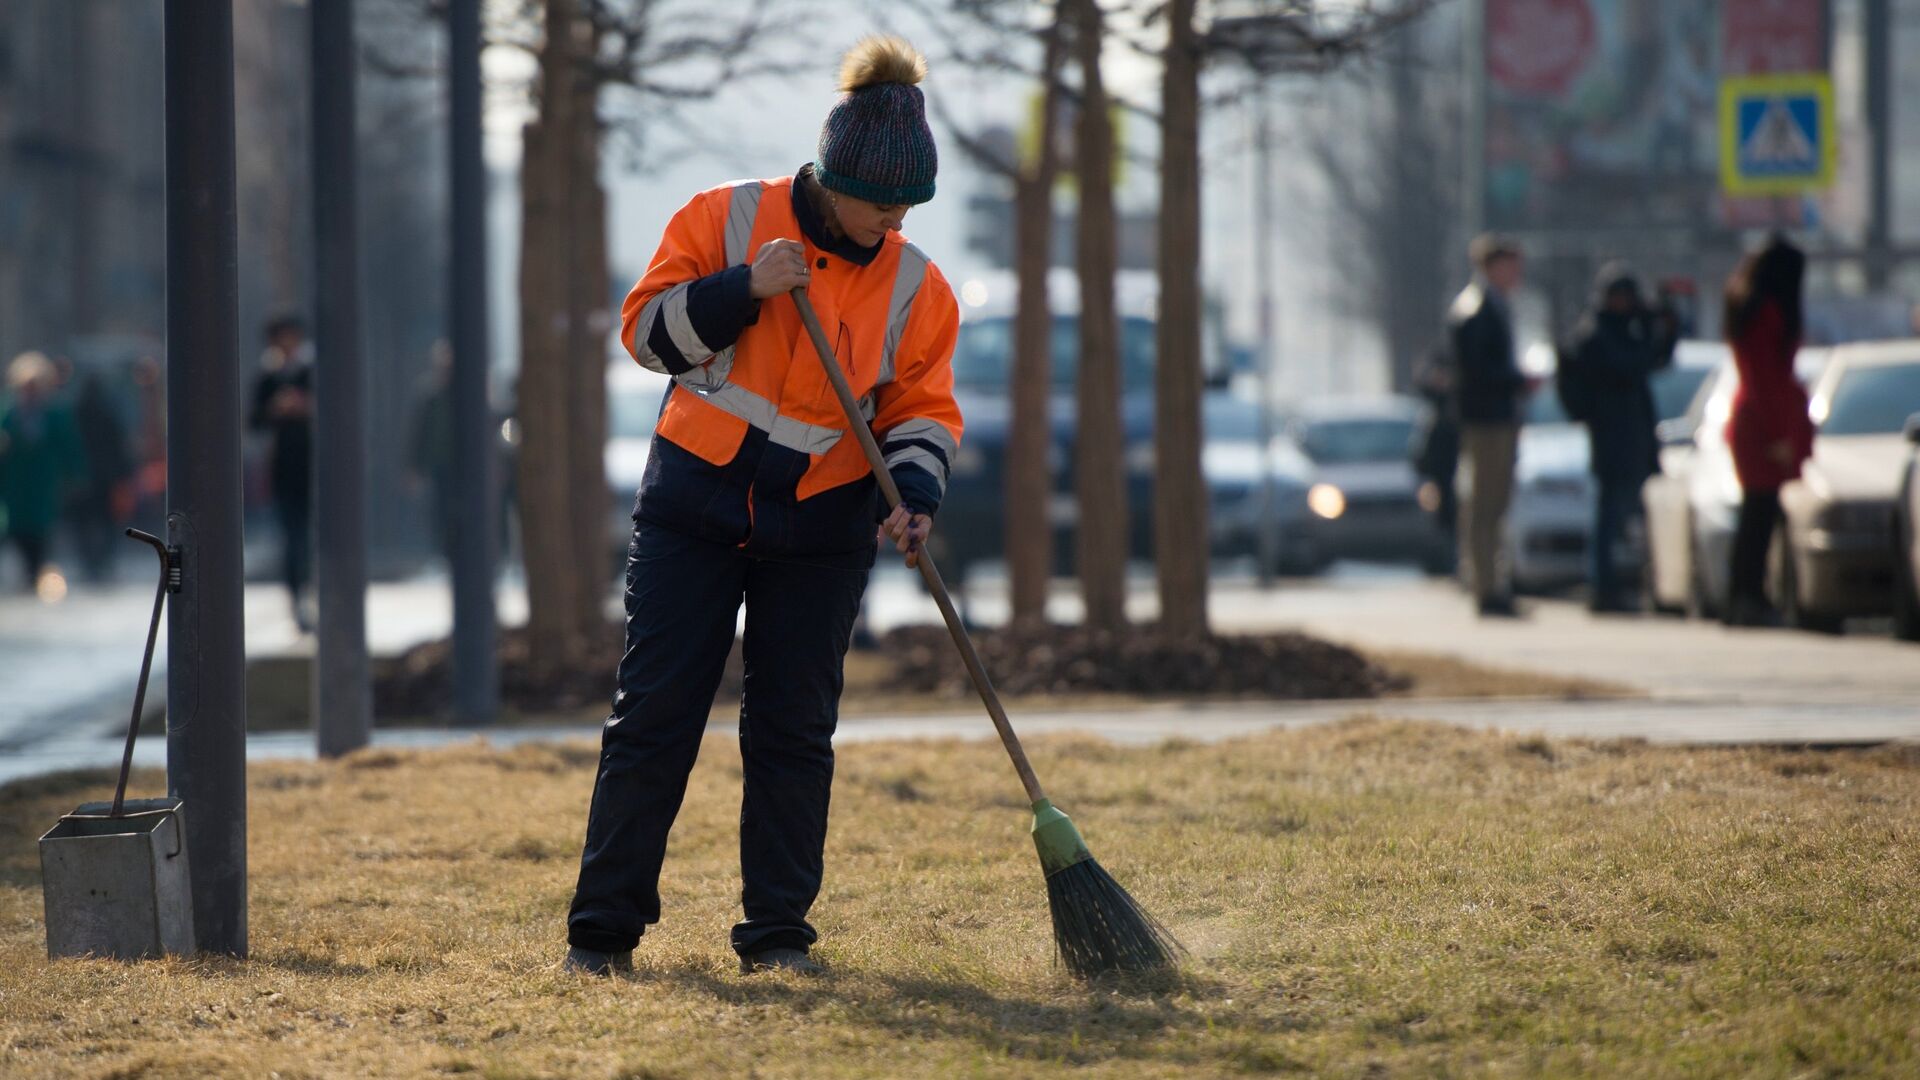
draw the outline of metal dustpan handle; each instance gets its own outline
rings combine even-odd
[[[161,614],[168,591],[178,585],[179,570],[166,544],[158,538],[141,530],[128,528],[124,535],[150,545],[157,551],[161,572],[146,642],[144,655],[125,744],[115,796],[109,817],[122,818],[125,794],[129,779],[134,748],[146,695]]]

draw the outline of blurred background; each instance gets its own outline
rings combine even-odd
[[[1642,582],[1649,607],[1713,611],[1728,511],[1704,460],[1730,361],[1720,341],[1720,290],[1741,254],[1777,230],[1808,251],[1806,344],[1823,348],[1920,337],[1920,0],[1494,0],[1157,4],[948,0],[821,4],[800,0],[486,0],[482,7],[488,332],[502,546],[496,595],[504,624],[540,623],[545,567],[521,565],[530,529],[573,528],[540,506],[587,506],[604,524],[605,559],[584,569],[557,624],[580,627],[612,612],[628,516],[666,381],[636,367],[616,339],[617,311],[672,214],[694,192],[736,177],[786,175],[811,158],[839,52],[867,28],[905,33],[930,57],[929,108],[941,150],[940,192],[905,228],[955,283],[965,319],[954,365],[967,426],[935,548],[977,621],[1153,618],[1174,604],[1205,629],[1208,589],[1276,598],[1314,574],[1401,585],[1455,568],[1449,495],[1420,457],[1439,415],[1418,374],[1446,347],[1446,312],[1472,274],[1467,241],[1487,229],[1515,238],[1528,258],[1511,316],[1522,366],[1545,387],[1603,260],[1628,258],[1687,339],[1654,385],[1664,463],[1622,560]],[[158,0],[10,0],[0,11],[0,361],[38,353],[50,368],[36,383],[71,420],[71,445],[11,479],[0,587],[0,750],[41,740],[129,686],[150,593],[150,557],[113,535],[127,524],[165,531],[165,246],[162,9]],[[370,650],[395,658],[447,638],[446,519],[463,464],[451,451],[447,34],[443,0],[358,0],[355,71]],[[315,361],[310,7],[299,0],[234,0],[239,292],[249,657],[309,656],[313,613],[287,595],[272,460],[288,425],[274,378]],[[1581,588],[1593,500],[1586,437],[1546,391],[1528,404],[1506,541],[1515,583],[1530,592]],[[1747,195],[1722,151],[1729,79],[1816,75],[1831,109],[1810,152],[1832,160],[1796,190]],[[1098,358],[1119,374],[1124,504],[1089,506],[1076,430],[1081,307],[1089,278],[1111,282],[1118,334]],[[1872,451],[1877,488],[1848,502],[1886,553],[1850,599],[1800,603],[1808,626],[1894,617],[1905,442],[1882,438]],[[1156,586],[1156,439],[1198,439],[1201,574]],[[1013,381],[1022,257],[1048,293],[1047,454],[1018,456]],[[529,433],[519,419],[539,371],[586,368],[597,453],[521,458]],[[1205,384],[1197,432],[1155,432],[1158,324],[1173,317]],[[522,641],[548,679],[611,690],[610,644]],[[873,631],[932,618],[912,579],[883,566],[868,606]],[[1198,208],[1197,264],[1165,255],[1159,223],[1170,198]],[[1897,436],[1920,396],[1903,376],[1873,384],[1891,403],[1859,434]],[[1085,518],[1125,522],[1123,550],[1089,553],[1076,529]],[[570,349],[522,347],[528,325],[575,327]],[[570,56],[588,72],[563,110],[552,72]],[[1167,109],[1176,68],[1198,88],[1194,117]],[[1010,522],[1008,498],[1026,476],[1040,516]],[[18,492],[50,484],[58,506],[40,522]],[[1192,64],[1167,64],[1169,35],[1185,35]],[[1110,245],[1083,242],[1083,207]],[[1829,375],[1828,406],[1857,391]]]

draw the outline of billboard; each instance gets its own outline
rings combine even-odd
[[[1697,227],[1705,220],[1735,225],[1735,202],[1720,195],[1720,84],[1723,76],[1826,70],[1822,0],[1734,0],[1675,3],[1664,0],[1484,0],[1484,217],[1490,227],[1516,231],[1602,230]]]

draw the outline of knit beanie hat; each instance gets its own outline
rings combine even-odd
[[[838,82],[842,95],[830,112],[820,134],[814,174],[827,189],[880,205],[919,204],[934,198],[937,151],[926,119],[922,91],[915,85],[926,76],[926,61],[912,45],[898,37],[875,36],[862,39],[843,58]]]

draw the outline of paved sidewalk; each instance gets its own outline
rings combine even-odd
[[[1361,570],[1263,592],[1244,579],[1221,581],[1213,593],[1214,623],[1224,631],[1300,629],[1365,648],[1447,653],[1482,663],[1618,682],[1645,691],[1645,700],[1580,702],[1399,700],[1284,704],[1240,703],[1019,715],[1014,720],[1024,736],[1079,731],[1134,745],[1175,737],[1209,741],[1366,713],[1561,736],[1644,738],[1653,742],[1706,744],[1762,742],[1824,745],[1920,738],[1920,647],[1862,633],[1838,638],[1779,631],[1732,631],[1711,624],[1659,618],[1592,618],[1576,603],[1539,602],[1525,622],[1479,621],[1452,587],[1391,571]],[[145,623],[127,614],[150,603],[151,591],[136,588],[39,612],[31,626],[0,611],[0,685],[43,695],[36,712],[19,705],[29,694],[8,694],[0,708],[0,781],[60,769],[115,763]],[[425,580],[374,587],[369,599],[369,636],[376,652],[390,652],[446,632],[449,610],[444,582]],[[991,727],[977,710],[961,708],[949,715],[848,718],[841,723],[841,742],[903,738],[991,738]],[[254,654],[306,651],[312,643],[294,632],[279,590],[259,585],[248,590],[248,641]],[[868,616],[877,628],[938,617],[912,577],[889,571],[877,575]],[[250,757],[312,757],[312,735],[289,731],[250,738]],[[376,746],[442,745],[475,737],[470,731],[401,729],[376,732]],[[485,736],[498,743],[597,736],[595,727],[494,729]],[[1005,614],[999,583],[989,580],[970,590],[972,618],[991,623]],[[1130,604],[1136,619],[1152,616],[1152,580],[1135,578]],[[509,586],[500,591],[503,618],[524,619],[524,594]],[[1052,603],[1058,616],[1072,618],[1077,607],[1071,588],[1060,588]],[[147,738],[138,751],[142,762],[164,761],[164,739]]]
[[[1534,601],[1525,620],[1482,620],[1471,613],[1467,600],[1449,584],[1414,578],[1392,583],[1336,578],[1262,593],[1250,588],[1216,592],[1213,610],[1216,627],[1225,631],[1291,627],[1364,648],[1410,650],[1455,655],[1478,663],[1602,680],[1635,687],[1658,699],[1786,705],[1878,704],[1896,715],[1920,716],[1920,646],[1868,631],[1833,637],[1787,630],[1729,629],[1716,623],[1657,616],[1593,616],[1580,603],[1552,600]]]

